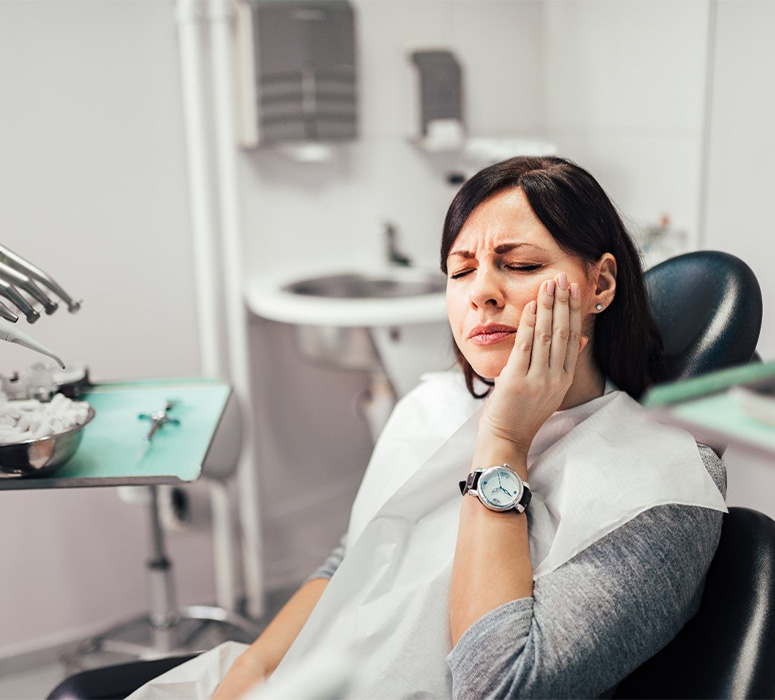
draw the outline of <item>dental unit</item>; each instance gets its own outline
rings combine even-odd
[[[29,295],[33,301],[42,305],[47,315],[54,313],[59,306],[38,284],[42,285],[65,302],[71,314],[81,307],[81,301],[76,301],[48,274],[8,248],[0,244],[0,295],[23,314],[29,323],[34,323],[40,318],[40,314],[22,293]],[[17,344],[52,358],[64,369],[64,364],[58,356],[46,347],[12,325],[18,321],[19,316],[4,303],[0,301],[0,339]]]

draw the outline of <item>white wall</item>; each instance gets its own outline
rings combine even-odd
[[[172,2],[7,0],[0,4],[0,241],[47,270],[85,304],[76,316],[62,309],[26,329],[69,361],[86,362],[96,380],[193,376],[199,369],[175,25]],[[145,609],[145,525],[140,508],[122,503],[112,488],[65,491],[0,492],[0,562],[0,657],[85,632]],[[182,600],[189,602],[211,602],[213,594],[208,538],[172,537]],[[0,373],[23,368],[38,357],[5,343],[0,348]]]
[[[771,161],[775,150],[775,92],[767,87],[775,81],[775,46],[770,33],[775,24],[775,3],[756,0],[722,0],[718,5],[715,40],[713,73],[712,116],[710,122],[708,188],[705,216],[707,223],[704,247],[727,251],[740,257],[750,265],[760,282],[765,305],[759,349],[764,359],[775,359],[775,278],[772,273],[772,265],[775,260],[775,218],[772,211],[773,190],[775,183]]]
[[[551,0],[543,3],[542,79],[545,131],[563,153],[591,171],[615,202],[635,232],[656,223],[661,215],[669,214],[676,229],[685,231],[695,246],[698,238],[701,151],[704,115],[705,68],[709,3],[705,0],[585,0]]]

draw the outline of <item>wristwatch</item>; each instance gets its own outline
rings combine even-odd
[[[528,483],[524,481],[507,464],[503,464],[475,470],[469,474],[467,480],[458,482],[463,495],[469,493],[478,497],[481,503],[490,510],[501,512],[514,509],[519,513],[525,512],[532,496]]]

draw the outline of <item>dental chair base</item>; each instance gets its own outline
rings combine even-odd
[[[259,634],[259,626],[249,619],[222,607],[201,605],[178,607],[175,598],[172,563],[167,555],[164,534],[160,518],[158,486],[149,486],[148,514],[151,554],[146,569],[148,613],[126,621],[81,642],[72,653],[62,659],[70,673],[87,668],[86,656],[101,653],[114,653],[142,659],[150,659],[202,650],[208,646],[196,644],[206,630],[216,626],[226,639],[252,643]]]

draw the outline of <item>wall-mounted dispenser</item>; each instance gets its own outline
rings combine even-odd
[[[429,151],[457,150],[462,147],[465,139],[465,130],[463,111],[462,68],[454,56],[449,50],[425,50],[412,52],[411,57],[419,72],[420,128],[419,145]]]
[[[252,134],[243,129],[243,146],[298,147],[297,153],[302,153],[305,146],[346,142],[355,139],[357,135],[355,36],[355,22],[353,9],[347,0],[252,0],[251,5],[255,91],[254,100],[256,129]]]

